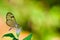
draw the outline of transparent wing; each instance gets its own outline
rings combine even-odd
[[[6,16],[6,24],[10,27],[15,27],[16,21],[14,15],[10,12],[8,12]]]

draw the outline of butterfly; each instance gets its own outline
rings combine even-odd
[[[6,24],[10,27],[9,31],[14,28],[16,28],[16,33],[19,34],[21,30],[21,28],[19,28],[19,23],[18,25],[14,16],[11,12],[8,12],[6,15]]]

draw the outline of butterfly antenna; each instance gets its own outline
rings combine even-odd
[[[8,31],[12,30],[12,29],[11,27]]]

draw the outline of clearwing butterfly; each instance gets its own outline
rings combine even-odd
[[[14,28],[15,26],[15,29],[18,25],[16,22],[14,15],[10,12],[9,11],[6,15],[6,23],[9,27]],[[16,25],[17,25],[17,26],[16,27]]]
[[[18,26],[20,25],[18,25],[14,16],[11,12],[8,12],[6,15],[6,24],[10,27],[9,32],[12,28],[16,28],[16,30],[17,36],[20,32],[21,30],[21,26],[20,29]]]

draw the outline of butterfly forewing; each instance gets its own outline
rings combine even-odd
[[[15,27],[16,23],[16,21],[14,15],[10,12],[8,12],[6,16],[6,24],[11,27]]]

